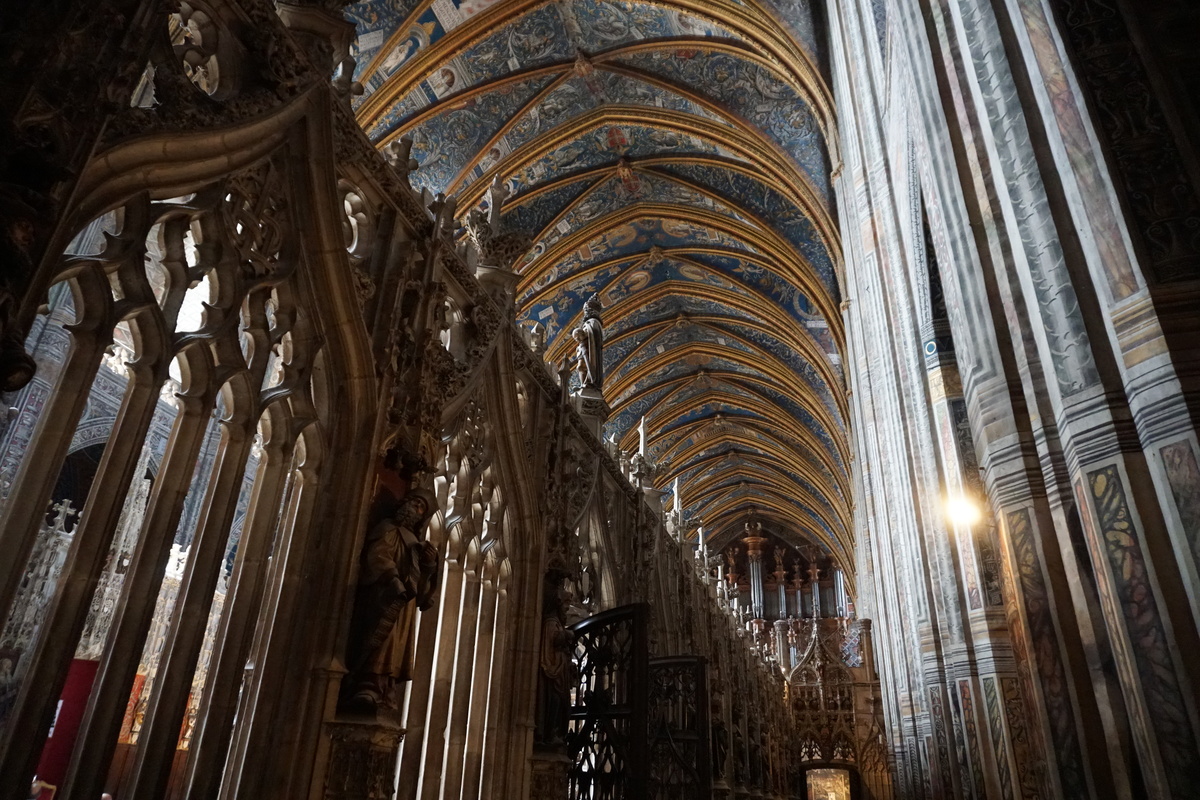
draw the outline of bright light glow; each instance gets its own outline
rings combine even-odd
[[[952,524],[968,526],[976,524],[982,517],[980,509],[972,500],[965,496],[961,495],[947,498],[945,509],[948,519]]]

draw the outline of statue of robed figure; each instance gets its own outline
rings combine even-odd
[[[604,339],[601,315],[602,306],[597,295],[593,295],[584,303],[584,319],[582,324],[571,333],[576,342],[576,369],[583,389],[602,390],[603,378],[603,343]]]
[[[566,739],[571,690],[579,677],[574,659],[576,637],[569,629],[570,624],[582,618],[581,609],[574,601],[575,596],[567,585],[564,574],[552,569],[544,579],[543,622],[539,664],[539,688],[535,726],[535,742],[543,745],[558,746]]]
[[[417,489],[404,496],[393,514],[379,521],[368,534],[363,546],[351,633],[349,659],[351,686],[350,706],[357,711],[369,713],[392,703],[394,685],[411,680],[416,612],[431,607],[437,590],[440,563],[436,547],[424,538],[425,527],[435,508],[435,500],[429,493]]]

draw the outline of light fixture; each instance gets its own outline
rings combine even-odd
[[[970,497],[962,494],[948,497],[945,504],[945,509],[948,520],[955,525],[971,526],[979,522],[982,517],[982,513],[979,507]]]

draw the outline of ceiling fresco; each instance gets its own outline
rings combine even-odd
[[[420,167],[409,179],[420,188],[457,195],[461,212],[486,204],[485,188],[498,179],[510,190],[501,212],[504,226],[530,235],[532,245],[516,261],[518,323],[546,331],[546,360],[556,364],[575,350],[570,331],[581,322],[584,301],[596,294],[605,309],[605,397],[612,409],[604,434],[628,452],[636,449],[643,417],[658,487],[671,490],[678,479],[690,537],[702,523],[711,541],[726,544],[752,516],[791,544],[846,560],[851,551],[849,457],[840,300],[840,253],[831,188],[837,155],[821,23],[806,0],[681,0],[650,3],[595,0],[394,0],[351,4],[345,12],[358,28],[356,77],[365,89],[354,105],[361,126],[379,146],[407,136]]]

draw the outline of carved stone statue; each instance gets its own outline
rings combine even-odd
[[[489,186],[485,196],[488,205],[487,220],[492,229],[493,233],[502,233],[502,207],[512,192],[498,174]]]
[[[766,732],[760,730],[759,739],[759,744],[757,749],[758,761],[758,775],[757,775],[759,786],[764,789],[769,789],[771,785],[769,745]]]
[[[598,295],[594,295],[584,304],[584,322],[571,333],[577,343],[576,350],[576,367],[582,388],[601,391],[603,382],[603,329],[600,313],[602,308]]]
[[[729,750],[729,734],[724,718],[722,696],[719,688],[715,688],[710,702],[710,727],[711,771],[714,781],[720,781],[725,777],[726,763]],[[717,681],[713,680],[713,685],[717,686]]]
[[[392,703],[392,687],[411,678],[416,611],[430,607],[436,594],[440,564],[436,546],[424,539],[425,527],[435,508],[434,497],[419,489],[405,496],[393,514],[377,523],[366,538],[361,557],[361,569],[352,625],[351,649],[349,662],[352,684],[351,707],[356,711],[373,712]]]
[[[573,595],[561,579],[557,580],[548,576],[547,581],[539,664],[539,710],[536,737],[541,744],[556,745],[564,741],[566,734],[571,688],[577,678],[576,668],[573,658],[575,637],[566,627],[568,612],[572,605]]]
[[[745,785],[745,776],[746,751],[744,738],[737,720],[735,720],[733,731],[733,784],[740,787]]]
[[[590,378],[590,376],[587,365],[587,350],[586,337],[582,327],[572,330],[572,336],[576,343],[575,356],[574,355],[575,366],[575,370],[581,386],[587,386]]]

